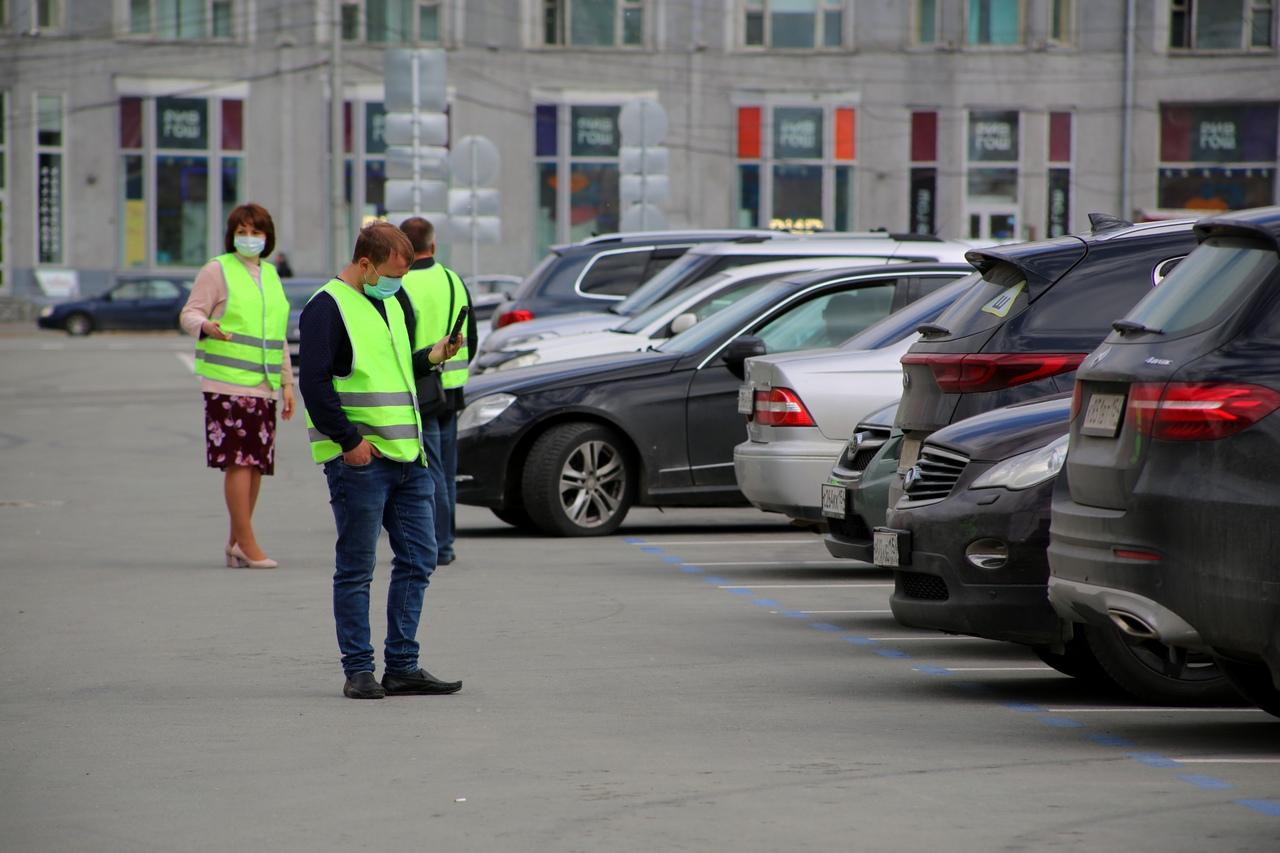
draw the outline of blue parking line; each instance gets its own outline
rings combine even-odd
[[[758,606],[768,608],[779,608],[781,605],[776,600],[765,598],[757,598],[752,603]]]
[[[821,622],[811,622],[809,626],[819,631],[830,632],[840,632],[844,630],[837,625]]]
[[[628,544],[641,544],[645,542],[644,538],[636,537],[624,537],[624,542]]]
[[[700,574],[704,571],[700,566],[685,564],[680,566],[681,571],[687,574]]]
[[[802,611],[788,610],[782,610],[779,614],[785,617],[796,619],[807,619],[808,615]]]
[[[1180,775],[1178,778],[1195,786],[1207,790],[1225,790],[1233,788],[1234,785],[1210,776],[1195,774]]]
[[[1135,745],[1130,739],[1117,735],[1105,733],[1090,735],[1090,740],[1100,745],[1112,747],[1127,748],[1132,747]]]
[[[1046,711],[1045,707],[1036,704],[1011,702],[1013,703],[1005,703],[1005,707],[1018,712],[1029,713],[1042,713]]]
[[[754,591],[748,588],[743,588],[739,589],[727,590],[732,594],[738,596],[751,596],[755,594]]]
[[[682,557],[675,556],[671,555],[667,555],[662,558],[664,562],[675,564],[680,564],[684,562]]]
[[[853,645],[866,646],[873,646],[878,645],[878,642],[867,637],[861,636],[845,636],[845,641]]]
[[[913,667],[914,670],[930,675],[941,676],[948,676],[952,674],[951,670],[945,667],[927,664],[920,664]]]
[[[1042,722],[1052,727],[1059,728],[1084,728],[1085,724],[1071,718],[1053,715],[1046,715],[1038,718]]]
[[[725,585],[728,583],[726,579],[722,577],[711,575],[707,575],[703,579],[707,584],[719,586]]]
[[[661,547],[653,546],[646,546],[641,548],[642,552],[653,554],[658,554],[662,553],[663,549]]]
[[[911,658],[910,654],[902,650],[891,648],[879,648],[874,650],[874,653],[882,657],[904,659]]]
[[[1160,768],[1174,768],[1182,766],[1178,762],[1165,756],[1155,753],[1128,753],[1128,756],[1141,763],[1151,767]]]
[[[1257,799],[1243,799],[1235,801],[1239,804],[1258,812],[1271,816],[1276,816],[1280,817],[1280,801],[1275,800]]]

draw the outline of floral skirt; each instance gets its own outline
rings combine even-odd
[[[267,398],[205,392],[205,408],[207,466],[224,470],[231,465],[256,467],[266,476],[274,473],[274,444],[276,428],[276,400]]]

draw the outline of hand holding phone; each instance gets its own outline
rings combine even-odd
[[[466,325],[470,311],[470,306],[464,305],[460,310],[449,337],[449,341],[451,345],[455,345],[459,343],[461,339],[461,335]]]

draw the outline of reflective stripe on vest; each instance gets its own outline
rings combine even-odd
[[[429,269],[411,270],[404,277],[403,286],[415,311],[415,352],[432,346],[451,331],[463,306],[469,304],[465,288],[457,275],[438,262]],[[469,377],[468,361],[471,342],[463,329],[463,346],[454,357],[445,363],[442,369],[442,384],[445,389],[464,387]],[[453,314],[448,313],[452,294]]]
[[[369,299],[339,280],[332,280],[317,292],[328,293],[337,305],[352,347],[352,371],[346,376],[332,378],[343,412],[356,428],[384,457],[403,462],[421,461],[426,464],[421,442],[421,423],[413,381],[411,350],[402,309],[394,298],[381,302],[387,313],[385,321]],[[307,422],[313,458],[319,464],[341,456],[341,446],[316,429],[308,411]]]
[[[220,328],[231,336],[229,341],[206,336],[196,342],[196,374],[217,381],[252,387],[267,381],[273,389],[279,388],[289,313],[289,305],[274,265],[260,261],[260,283],[255,283],[244,263],[229,253],[218,257],[226,283],[227,297],[223,314],[218,321]]]

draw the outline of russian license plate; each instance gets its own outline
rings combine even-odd
[[[904,564],[903,556],[904,544],[909,541],[908,534],[902,531],[880,528],[873,530],[873,563],[877,566],[895,568]],[[906,556],[909,563],[909,552]]]
[[[1116,435],[1125,406],[1125,394],[1104,394],[1096,393],[1091,396],[1086,412],[1081,431],[1085,435],[1111,438]]]
[[[847,511],[847,490],[842,486],[827,484],[822,484],[821,494],[822,512],[823,516],[840,519],[845,519]]]
[[[738,391],[737,410],[739,414],[749,415],[753,412],[754,394],[752,386],[748,385],[742,385]]]
[[[903,438],[898,466],[899,473],[903,473],[915,465],[918,460],[922,443],[920,439]]]

